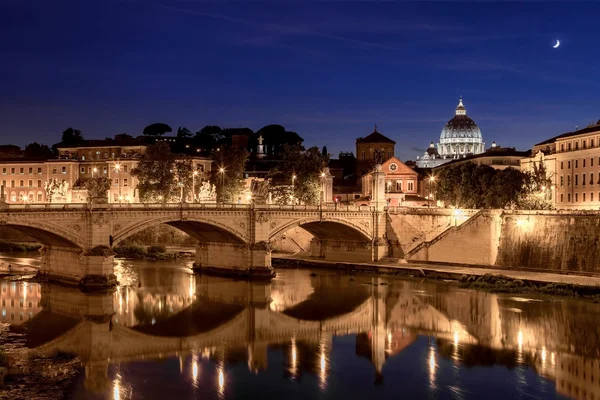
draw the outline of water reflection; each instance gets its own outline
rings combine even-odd
[[[291,390],[278,377],[294,383],[294,390],[308,398],[321,391],[333,396],[360,397],[358,389],[380,384],[384,394],[406,389],[416,398],[426,396],[477,397],[479,386],[469,386],[471,370],[487,366],[502,367],[508,375],[500,379],[507,386],[497,393],[505,398],[520,395],[543,397],[559,394],[572,397],[600,398],[600,367],[597,322],[600,306],[568,300],[537,302],[457,289],[449,286],[390,279],[345,276],[318,271],[315,277],[308,271],[282,271],[272,283],[239,281],[192,275],[187,269],[152,266],[123,265],[131,284],[106,294],[86,294],[63,286],[3,282],[1,286],[2,321],[10,323],[13,330],[26,333],[27,345],[41,352],[65,351],[79,354],[85,366],[84,384],[76,388],[81,398],[95,393],[116,399],[185,397],[196,391],[224,398],[238,397],[251,385],[266,387],[280,385],[279,391]],[[365,359],[370,363],[367,380],[364,375]],[[492,390],[493,378],[483,390]],[[494,374],[497,369],[485,369],[485,374]],[[521,312],[513,312],[517,301]],[[162,379],[146,378],[154,373]]]

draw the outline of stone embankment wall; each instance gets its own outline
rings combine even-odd
[[[271,244],[273,250],[286,253],[295,253],[302,252],[306,253],[311,252],[311,241],[314,236],[303,228],[299,227],[294,227],[285,232],[283,232],[272,239]]]
[[[600,213],[592,211],[521,211],[483,210],[462,225],[446,230],[432,240],[423,242],[405,255],[407,259],[413,261],[429,261],[453,263],[485,265],[507,268],[521,268],[586,273],[600,273]]]

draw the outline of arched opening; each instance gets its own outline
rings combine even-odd
[[[372,260],[371,241],[370,233],[367,226],[354,225],[349,222],[340,220],[301,220],[283,227],[279,231],[272,233],[271,244],[276,258],[278,253],[290,254],[301,257],[322,258],[334,261],[360,261],[364,262]]]
[[[74,249],[78,250],[84,247],[82,242],[77,238],[62,232],[55,227],[36,227],[25,225],[11,224],[7,224],[0,227],[0,241],[13,244],[6,249],[14,248],[16,250],[35,250],[36,245],[40,246],[54,246]]]

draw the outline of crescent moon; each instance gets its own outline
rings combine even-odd
[[[557,40],[555,46],[554,44],[553,48],[558,48],[560,46],[560,42],[561,41]]]

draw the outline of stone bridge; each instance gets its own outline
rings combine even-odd
[[[110,285],[116,283],[113,271],[113,255],[111,248],[132,235],[159,224],[167,224],[177,228],[197,239],[196,267],[215,272],[254,277],[270,277],[273,273],[271,265],[270,242],[273,237],[299,225],[315,237],[311,246],[314,255],[331,259],[351,257],[355,261],[375,261],[387,255],[386,216],[383,206],[296,206],[204,204],[187,204],[109,204],[91,207],[85,204],[5,205],[0,211],[0,225],[12,227],[36,239],[44,245],[41,272],[51,279],[88,285]]]

